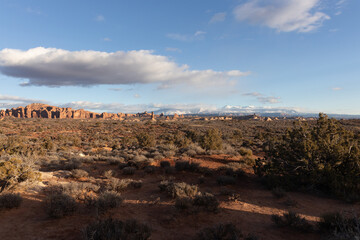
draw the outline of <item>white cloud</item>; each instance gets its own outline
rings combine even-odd
[[[189,42],[197,40],[203,40],[206,33],[207,32],[202,31],[198,30],[200,31],[197,31],[193,34],[188,34],[170,33],[166,35],[166,36],[171,39],[185,42]]]
[[[259,99],[257,100],[263,103],[268,103],[273,104],[278,103],[280,102],[280,98],[278,97],[269,96],[271,97],[266,97],[262,96],[264,97],[260,97],[256,98]]]
[[[168,47],[164,49],[169,52],[176,52],[181,53],[182,51],[180,49],[171,47]]]
[[[105,21],[105,17],[102,15],[100,14],[96,16],[95,20],[99,22],[101,22]]]
[[[16,96],[4,95],[0,94],[0,109],[9,109],[15,107],[21,106],[25,106],[32,103],[47,103],[47,101],[37,99],[27,98]]]
[[[225,12],[221,12],[214,14],[210,20],[209,23],[223,22],[225,20],[227,13]]]
[[[322,25],[323,21],[331,19],[328,15],[322,12],[317,9],[321,0],[248,0],[247,2],[236,7],[234,11],[235,18],[240,21],[247,21],[253,24],[257,24],[264,25],[282,32],[289,32],[293,31],[302,32],[309,32],[316,29]]]
[[[109,42],[112,41],[111,39],[106,37],[107,38],[103,38],[103,41]]]
[[[266,103],[275,104],[280,102],[280,97],[269,96],[265,96],[265,95],[258,92],[251,92],[249,93],[244,93],[241,95],[245,96],[256,97],[257,100],[262,103]]]
[[[0,51],[0,72],[5,75],[28,80],[23,86],[48,86],[52,87],[67,86],[86,86],[106,84],[141,84],[156,83],[165,86],[172,86],[178,84],[205,86],[229,86],[239,77],[248,75],[250,73],[245,73],[238,70],[225,71],[203,70],[192,70],[186,65],[179,65],[164,56],[156,55],[151,51],[146,50],[132,51],[125,52],[121,51],[111,53],[95,51],[69,51],[60,49],[39,47],[24,51],[13,49],[4,49]]]

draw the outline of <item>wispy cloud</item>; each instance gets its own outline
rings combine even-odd
[[[254,97],[260,102],[266,104],[266,103],[275,104],[280,102],[280,97],[268,96],[265,95],[258,92],[252,92],[248,93],[244,93],[241,95],[246,96]]]
[[[95,19],[96,21],[101,22],[105,21],[105,17],[102,15],[100,14],[96,16]]]
[[[87,86],[107,84],[144,84],[155,83],[166,86],[173,86],[178,84],[198,86],[204,87],[209,86],[229,86],[240,77],[248,75],[249,73],[236,70],[227,71],[201,70],[191,70],[188,65],[179,65],[172,61],[167,56],[155,55],[152,51],[144,50],[123,52],[121,51],[108,53],[96,51],[69,51],[61,49],[39,47],[24,51],[13,49],[4,49],[0,51],[0,72],[8,76],[29,80],[21,86],[46,86],[50,87],[71,86]]]
[[[134,98],[139,98],[142,97],[138,94],[134,94]]]
[[[113,91],[117,91],[118,92],[124,90],[121,88],[108,88],[108,90]]]
[[[254,96],[255,97],[262,96],[262,94],[257,92],[252,92],[250,93],[244,93],[241,95],[246,96]]]
[[[200,31],[197,31],[193,34],[188,34],[170,33],[166,35],[166,36],[171,39],[180,41],[189,42],[197,40],[201,40],[204,39],[206,32],[202,31],[198,30]]]
[[[226,21],[225,20],[227,13],[225,12],[221,12],[214,14],[210,20],[209,23],[213,23],[220,22]]]
[[[33,14],[39,15],[43,15],[43,14],[39,9],[35,9],[30,7],[27,7],[26,10],[28,13]]]
[[[106,37],[107,38],[103,38],[103,41],[109,42],[112,41],[111,39]]]
[[[332,90],[335,91],[339,91],[343,89],[340,87],[333,87]]]
[[[181,53],[182,51],[180,49],[171,47],[168,47],[164,49],[169,52],[176,52]]]
[[[47,101],[38,99],[28,98],[21,97],[17,96],[5,95],[0,94],[0,108],[11,108],[21,106],[25,106],[32,103],[47,103]]]
[[[240,21],[247,21],[253,24],[260,24],[277,30],[281,32],[289,32],[293,31],[302,32],[310,32],[320,27],[324,21],[331,19],[328,15],[322,12],[318,11],[319,4],[321,0],[249,0],[245,3],[237,6],[234,11],[235,18]]]

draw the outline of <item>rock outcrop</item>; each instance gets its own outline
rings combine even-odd
[[[121,119],[126,115],[122,113],[103,113],[99,114],[81,109],[76,110],[71,108],[62,108],[39,103],[34,103],[24,107],[20,107],[9,109],[4,110],[0,110],[0,117],[12,116],[18,118],[40,118],[63,119],[90,119],[94,118],[109,119]]]

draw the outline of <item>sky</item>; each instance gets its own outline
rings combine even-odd
[[[0,0],[0,108],[9,108],[37,102],[64,107],[82,108],[97,112],[132,112],[153,111],[169,113],[217,113],[286,112],[360,114],[360,26],[360,0],[150,0],[51,0]]]

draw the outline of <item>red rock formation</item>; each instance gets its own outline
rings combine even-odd
[[[100,114],[83,110],[85,109],[74,110],[71,108],[61,108],[44,104],[37,103],[33,103],[25,107],[11,108],[13,109],[0,110],[0,117],[12,116],[18,118],[41,118],[64,119],[68,118],[77,119],[88,119],[93,118],[114,119],[120,119],[127,115],[120,113],[116,114],[112,113],[104,113]]]

